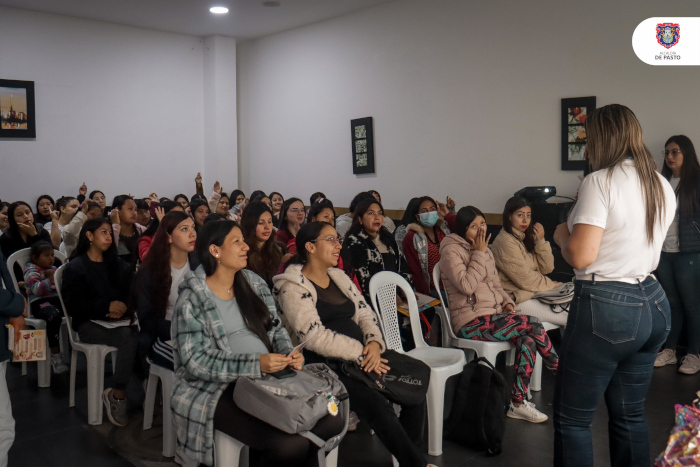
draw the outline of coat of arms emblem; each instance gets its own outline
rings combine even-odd
[[[656,35],[658,43],[668,49],[677,44],[679,40],[680,36],[679,32],[680,30],[679,24],[675,23],[659,23],[656,27]]]

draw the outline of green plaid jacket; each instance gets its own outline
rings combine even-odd
[[[175,379],[171,404],[177,431],[178,444],[183,447],[188,457],[208,465],[213,465],[213,447],[214,433],[213,418],[219,398],[230,382],[242,376],[261,377],[259,353],[235,354],[231,351],[225,331],[211,292],[205,282],[206,276],[201,265],[196,271],[187,273],[179,289],[179,296],[172,319],[172,333],[175,343],[174,361]],[[249,270],[241,270],[251,286],[267,305],[274,320],[278,318],[275,304],[269,289],[263,279]],[[267,334],[276,353],[286,354],[293,348],[289,335],[279,321]]]

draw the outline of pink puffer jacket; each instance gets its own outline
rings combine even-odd
[[[513,304],[512,300],[502,288],[492,253],[487,249],[485,253],[474,249],[465,239],[456,234],[450,234],[444,238],[440,246],[440,265],[441,277],[447,294],[453,329],[458,333],[460,328],[480,316],[501,313],[507,304]]]

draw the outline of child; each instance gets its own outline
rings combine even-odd
[[[64,364],[61,358],[59,344],[59,334],[63,316],[54,281],[54,274],[57,269],[54,265],[54,248],[49,242],[39,241],[31,246],[31,259],[26,265],[24,271],[24,277],[30,312],[33,317],[46,321],[48,342],[51,352],[51,363],[54,373],[59,374],[68,371],[68,367]]]

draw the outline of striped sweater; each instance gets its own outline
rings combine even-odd
[[[53,278],[47,278],[45,274],[45,269],[38,266],[32,262],[28,262],[25,267],[24,272],[24,278],[28,303],[41,299],[49,298],[57,296],[55,285]],[[55,272],[57,268],[54,265],[51,269]]]

